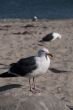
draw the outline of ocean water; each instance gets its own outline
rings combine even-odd
[[[69,18],[73,18],[73,0],[0,0],[0,18],[19,18],[26,19],[30,19],[34,16],[36,16],[40,19],[60,19]]]

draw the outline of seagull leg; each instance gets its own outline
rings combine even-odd
[[[36,88],[35,83],[35,77],[33,77],[33,87],[34,93],[40,93],[40,89],[38,88]]]
[[[35,91],[35,80],[34,82],[35,78],[34,76],[33,79],[33,88]]]
[[[31,79],[29,75],[29,81],[30,91],[32,91],[31,86]]]
[[[36,93],[40,93],[40,90],[36,88],[35,87],[35,77],[33,77],[33,87],[32,89],[31,82],[31,77],[29,77],[29,81],[30,91],[35,94]]]
[[[36,93],[35,91],[35,87],[34,78],[33,76],[33,89],[31,86],[31,77],[29,77],[29,80],[30,92],[35,93]]]

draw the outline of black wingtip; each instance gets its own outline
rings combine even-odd
[[[42,40],[38,41],[41,42],[45,42]]]
[[[7,73],[9,72],[5,72],[1,74],[0,73],[0,78],[4,78],[13,77],[18,77],[15,75]]]

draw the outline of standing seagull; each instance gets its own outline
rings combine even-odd
[[[32,91],[32,89],[36,90],[35,89],[35,84],[34,80],[36,76],[43,74],[45,74],[47,71],[50,65],[50,60],[49,56],[53,57],[54,56],[50,53],[49,52],[46,48],[44,48],[40,49],[37,53],[36,56],[31,56],[27,58],[20,59],[18,62],[11,64],[11,66],[8,72],[9,74],[13,74],[19,76],[28,76],[29,78],[30,91]],[[31,79],[32,77],[33,79],[33,88],[31,86],[31,81],[30,83]]]
[[[53,32],[54,33],[50,33],[43,37],[41,41],[39,42],[44,42],[53,41],[58,38],[62,39],[61,38],[61,35],[59,33]]]

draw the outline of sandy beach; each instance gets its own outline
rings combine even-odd
[[[51,59],[51,63],[50,68],[46,74],[38,77],[36,79],[36,85],[40,87],[41,89],[41,93],[39,93],[43,95],[48,94],[46,95],[51,94],[55,96],[65,103],[66,104],[73,105],[73,19],[57,20],[49,20],[45,19],[34,22],[30,19],[31,20],[22,20],[17,19],[13,20],[0,20],[0,74],[7,72],[8,68],[8,65],[17,61],[21,58],[27,57],[33,55],[35,55],[38,49],[45,47],[54,55],[54,58]],[[33,95],[29,90],[28,78],[14,77],[10,77],[12,78],[0,78],[0,97],[4,96],[9,97],[19,97],[28,95],[29,96]],[[61,34],[62,35],[62,39],[56,39],[56,40],[52,42],[42,43],[38,42],[47,34],[51,32],[57,32]],[[13,85],[21,85],[19,86],[11,86]],[[1,98],[0,98],[1,101],[3,99]]]

